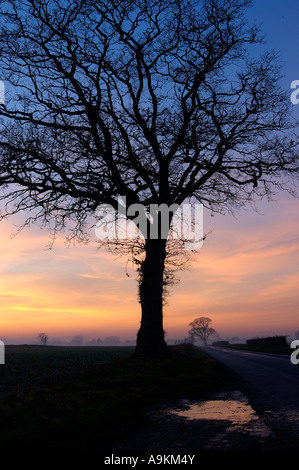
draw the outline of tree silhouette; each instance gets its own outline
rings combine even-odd
[[[215,329],[210,326],[212,321],[210,318],[206,317],[199,317],[192,321],[189,325],[191,328],[189,331],[189,337],[195,340],[197,338],[198,338],[202,341],[205,346],[207,346],[208,340],[209,338],[217,335],[217,333]]]
[[[44,333],[40,333],[38,336],[38,338],[40,341],[42,345],[47,345],[48,343],[49,337],[48,335]]]
[[[98,206],[106,202],[117,210],[119,196],[125,197],[127,205],[142,204],[147,210],[151,204],[179,205],[195,200],[211,211],[233,210],[258,197],[270,196],[271,189],[291,187],[290,178],[298,174],[297,139],[293,136],[289,117],[290,99],[279,87],[280,70],[274,52],[265,52],[262,57],[250,56],[248,50],[260,42],[258,29],[247,24],[245,16],[250,0],[151,0],[101,0],[94,2],[90,0],[8,0],[1,5],[0,71],[7,84],[5,102],[1,107],[1,199],[4,203],[3,217],[23,211],[27,214],[26,223],[37,222],[48,224],[54,233],[69,226],[71,236],[80,241],[88,239],[90,223]],[[158,238],[146,237],[137,258],[139,276],[139,291],[142,313],[136,351],[143,354],[160,353],[166,350],[163,326],[163,297],[168,248],[166,240],[159,234]]]

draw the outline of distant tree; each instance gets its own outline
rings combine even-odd
[[[295,338],[299,339],[299,331],[298,329],[295,333]]]
[[[44,333],[40,333],[38,336],[38,338],[42,344],[43,345],[47,345],[49,338],[49,336],[48,335]]]
[[[188,333],[190,338],[194,338],[194,341],[198,338],[203,342],[205,346],[206,346],[210,337],[217,336],[217,333],[215,329],[210,326],[210,325],[212,321],[210,318],[206,317],[200,317],[198,318],[197,318],[188,325],[192,327],[191,328]]]

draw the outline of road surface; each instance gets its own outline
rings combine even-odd
[[[270,445],[270,449],[285,450],[299,450],[299,364],[296,365],[291,362],[291,356],[274,354],[260,353],[248,351],[234,350],[226,348],[207,347],[201,349],[240,376],[239,387],[246,396],[253,409],[257,412],[261,419],[273,433],[275,437]],[[266,443],[264,448],[268,448]]]
[[[262,411],[269,410],[273,411],[290,410],[299,410],[299,365],[293,365],[289,355],[270,354],[224,348],[207,347],[202,349],[207,353],[241,376],[243,380],[243,389],[249,396],[252,402]]]

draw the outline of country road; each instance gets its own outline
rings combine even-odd
[[[234,350],[226,348],[207,347],[202,349],[208,354],[241,376],[243,380],[243,390],[249,397],[254,406],[262,411],[269,410],[273,411],[290,410],[299,410],[299,364],[295,365],[291,363],[290,356],[286,355],[270,354],[239,350]]]

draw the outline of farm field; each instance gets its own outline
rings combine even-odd
[[[108,363],[130,356],[134,352],[134,347],[126,346],[51,346],[29,345],[9,345],[5,347],[5,364],[0,364],[0,400],[11,394],[21,395],[21,396],[36,390],[63,382],[73,378],[80,374]]]
[[[133,356],[134,347],[75,347],[21,346],[7,347],[5,364],[0,369],[1,396],[0,405],[0,449],[8,451],[16,449],[37,450],[94,450],[101,452],[114,446],[117,442],[138,429],[142,429],[148,422],[150,409],[155,405],[174,403],[183,398],[197,399],[219,384],[219,371],[218,363],[196,347],[182,345],[170,348],[166,357],[147,359]]]

